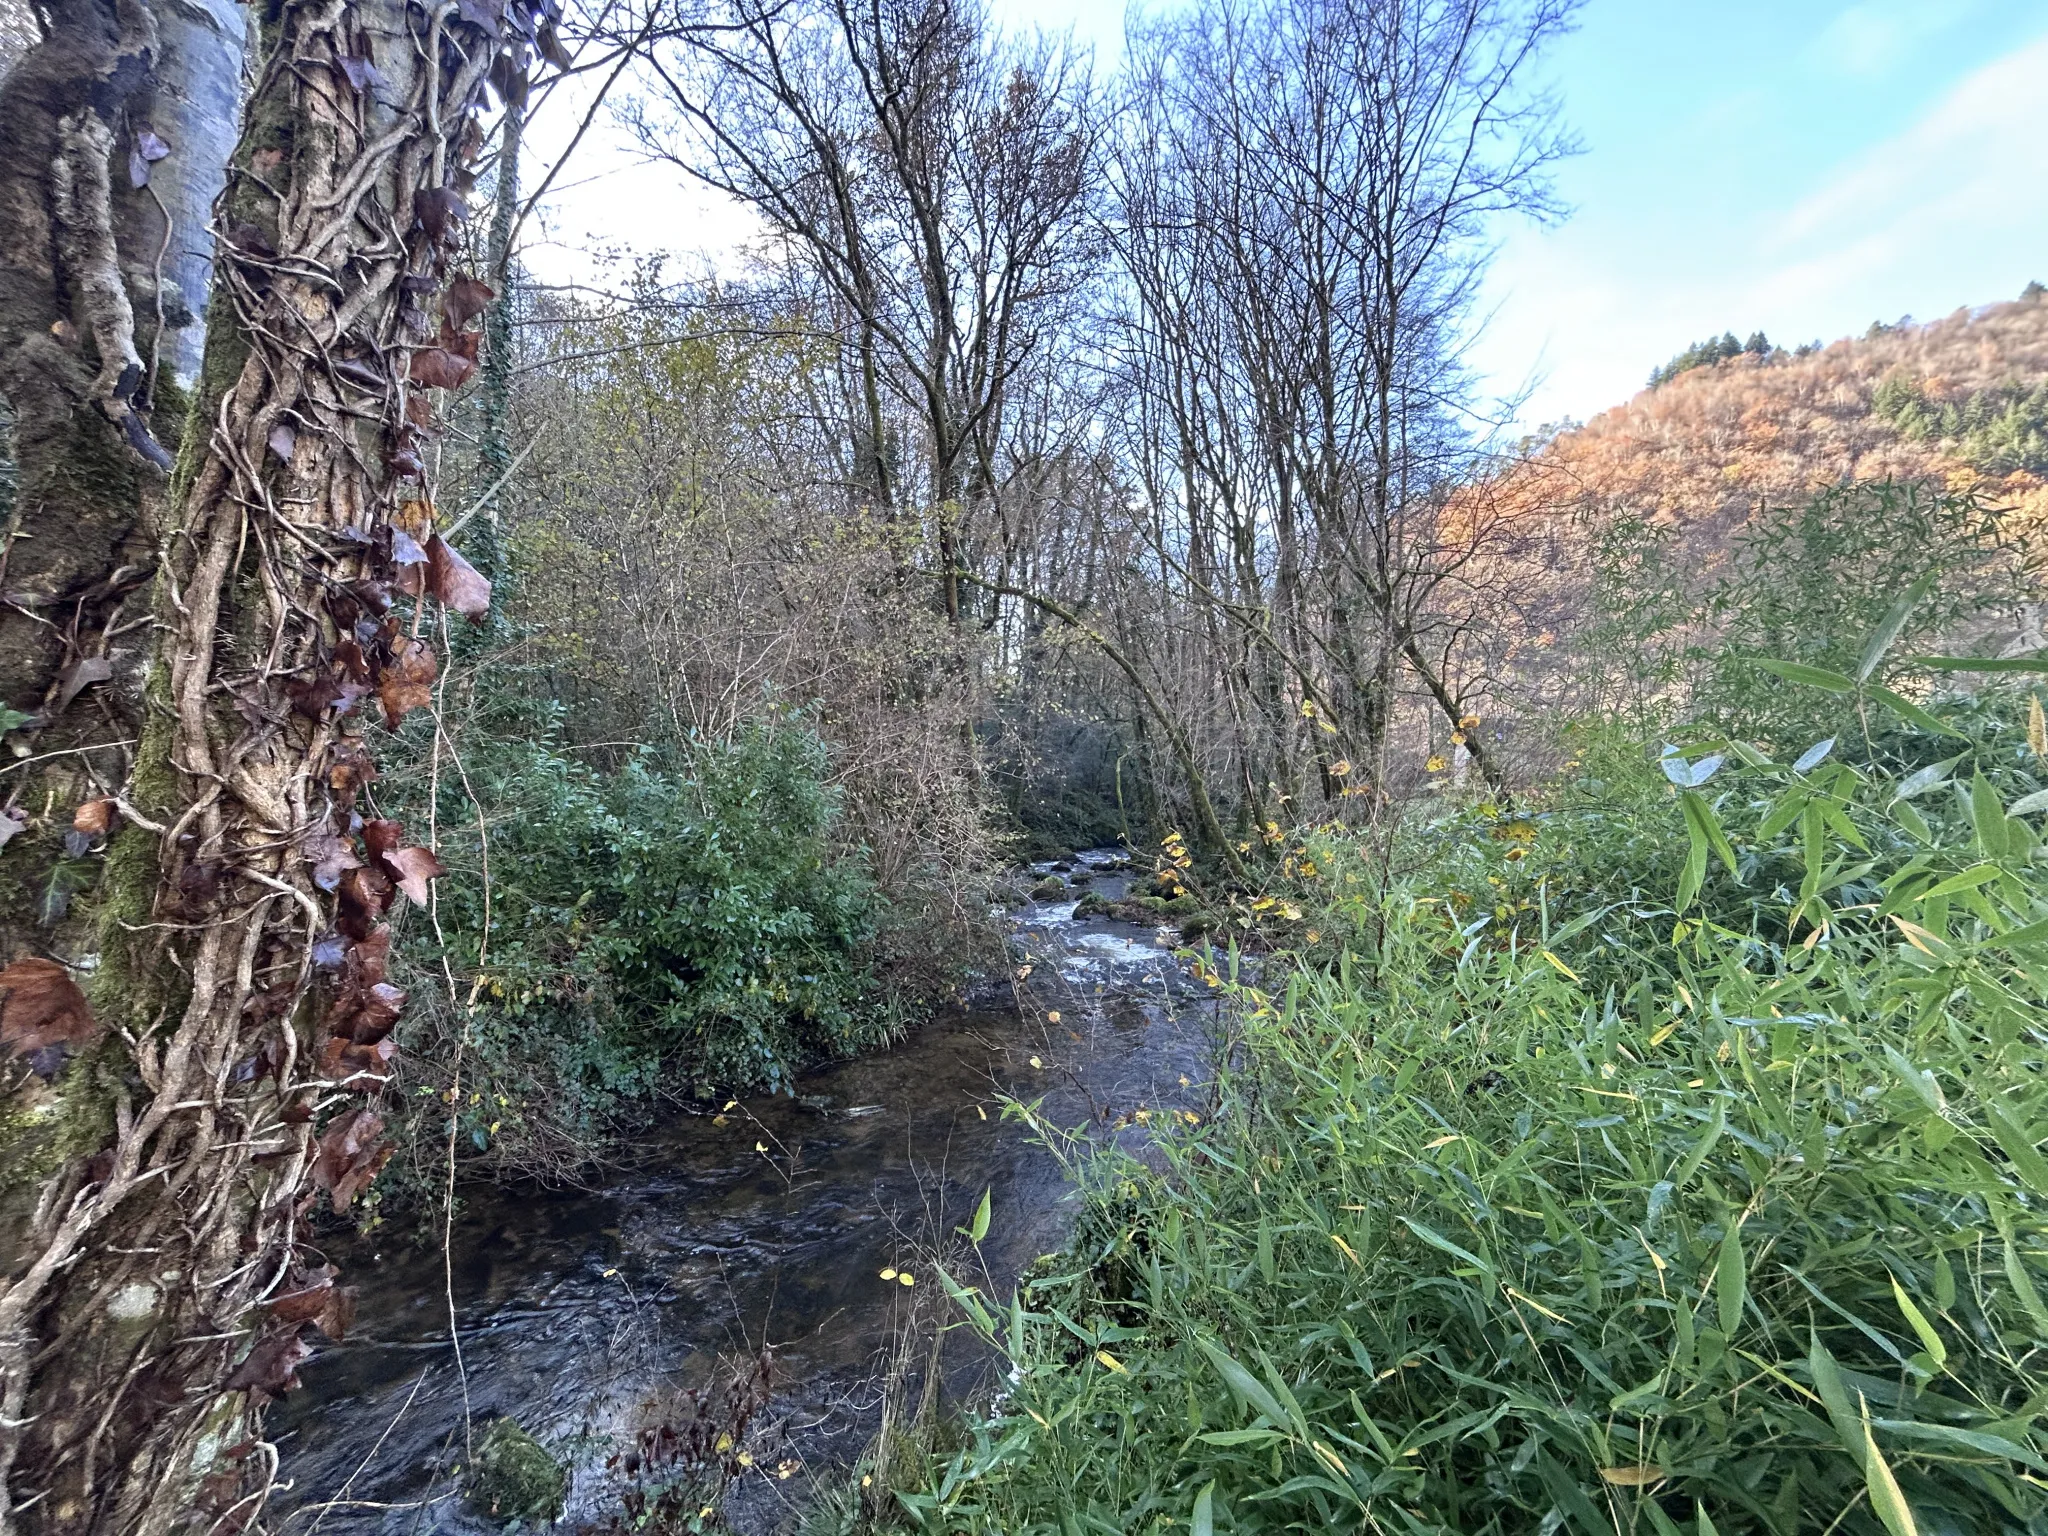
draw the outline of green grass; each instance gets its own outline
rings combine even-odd
[[[1302,840],[1289,895],[1319,939],[1270,995],[1235,985],[1240,1025],[1215,1116],[1170,1138],[1148,1163],[1114,1151],[1078,1158],[1088,1206],[1063,1273],[1036,1275],[1004,1309],[965,1292],[964,1316],[1010,1352],[1015,1381],[950,1462],[898,1497],[907,1527],[942,1532],[1355,1531],[1489,1533],[2048,1532],[2047,1313],[2048,1065],[2038,1010],[2048,987],[2048,910],[2027,803],[2036,763],[2009,725],[1968,742],[1920,743],[1957,761],[1919,776],[1833,755],[1801,772],[1742,748],[1694,788],[1692,810],[1648,761],[1563,786],[1549,810],[1513,820],[1469,809],[1405,830],[1384,883],[1369,849],[1335,831]]]

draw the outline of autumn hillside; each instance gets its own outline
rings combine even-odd
[[[1555,439],[1508,473],[1501,488],[1510,503],[1540,514],[1584,509],[1627,510],[1713,537],[1745,519],[1760,502],[1777,502],[1828,484],[1889,478],[1936,480],[1955,490],[1976,486],[2029,522],[2048,516],[2048,294],[2033,285],[2023,297],[1919,325],[1908,321],[1801,353],[1751,351],[1686,370]]]

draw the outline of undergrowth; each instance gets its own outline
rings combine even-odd
[[[1013,1381],[954,1456],[896,1495],[904,1528],[937,1532],[1366,1531],[1413,1533],[1948,1533],[2047,1532],[2048,1284],[2048,1060],[2038,1011],[2048,986],[2048,901],[2038,859],[2042,731],[2038,706],[2009,697],[1935,723],[1785,757],[1729,741],[1653,757],[1598,746],[1538,809],[1455,808],[1403,829],[1392,856],[1343,830],[1308,834],[1285,897],[1315,939],[1266,989],[1226,979],[1239,1019],[1213,1118],[1180,1128],[1147,1156],[1073,1147],[1087,1206],[1062,1273],[1031,1277],[1007,1306],[954,1286],[964,1318],[1010,1354]]]

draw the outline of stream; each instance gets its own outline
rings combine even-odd
[[[671,1421],[691,1387],[703,1387],[768,1343],[775,1349],[772,1398],[748,1438],[755,1463],[728,1493],[725,1518],[740,1532],[792,1531],[812,1494],[857,1459],[878,1425],[882,1375],[913,1293],[879,1272],[902,1267],[938,1291],[919,1256],[990,1196],[992,1221],[979,1253],[999,1298],[1033,1259],[1062,1245],[1076,1206],[1059,1164],[999,1102],[1040,1099],[1050,1123],[1143,1141],[1133,1109],[1198,1106],[1212,1073],[1216,1008],[1173,957],[1178,935],[1103,918],[1074,919],[1074,893],[1007,913],[1015,965],[1029,974],[927,1024],[891,1049],[807,1074],[792,1095],[741,1100],[728,1114],[659,1110],[633,1139],[633,1158],[595,1190],[464,1186],[450,1240],[457,1350],[450,1344],[448,1286],[440,1247],[377,1234],[333,1247],[357,1294],[357,1324],[345,1343],[323,1347],[268,1418],[286,1482],[270,1509],[288,1535],[499,1531],[464,1504],[452,1470],[465,1459],[465,1428],[507,1414],[573,1466],[566,1529],[617,1514],[617,1493],[602,1464],[643,1429]],[[990,1384],[992,1358],[948,1344],[944,1400],[959,1405]],[[1075,881],[1115,901],[1130,883],[1113,848],[1079,854]]]

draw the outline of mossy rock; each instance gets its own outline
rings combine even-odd
[[[1090,891],[1081,897],[1076,906],[1074,916],[1079,919],[1103,916],[1115,916],[1116,904],[1106,899],[1100,892]]]
[[[1067,888],[1066,882],[1057,875],[1049,874],[1035,884],[1030,891],[1030,898],[1035,901],[1050,901],[1059,899],[1066,894]]]
[[[559,1517],[565,1504],[568,1484],[567,1470],[539,1442],[508,1417],[493,1421],[477,1446],[466,1489],[467,1501],[480,1514],[499,1521],[549,1523]]]
[[[1192,942],[1219,930],[1223,921],[1213,912],[1203,911],[1183,919],[1180,926],[1180,936],[1185,941]]]

